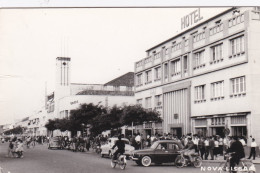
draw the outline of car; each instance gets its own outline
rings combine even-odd
[[[109,156],[111,159],[113,154],[116,150],[116,147],[114,150],[110,149],[114,146],[115,142],[119,139],[116,137],[111,137],[113,138],[109,138],[106,144],[102,145],[101,146],[101,157],[108,156]],[[125,155],[126,155],[128,159],[132,151],[134,151],[134,146],[133,148],[130,144],[130,141],[126,138],[122,138],[121,141],[122,139],[125,143]]]
[[[48,145],[48,149],[57,148],[58,149],[62,149],[61,141],[59,137],[53,137],[51,138],[50,139]]]
[[[141,165],[147,167],[151,165],[151,163],[160,164],[164,163],[168,163],[175,162],[176,157],[181,154],[177,152],[183,148],[183,146],[180,142],[172,140],[160,140],[155,142],[154,142],[152,146],[149,148],[141,150],[135,150],[133,151],[131,157],[130,155],[130,159],[134,161],[139,165]]]

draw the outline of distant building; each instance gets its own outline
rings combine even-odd
[[[171,38],[147,50],[147,57],[135,63],[135,93],[136,103],[142,104],[146,109],[156,109],[160,111],[164,120],[161,131],[158,127],[157,133],[171,133],[180,136],[191,132],[207,136],[216,135],[224,136],[224,133],[230,131],[229,135],[234,136],[248,136],[253,135],[260,142],[260,127],[258,123],[260,120],[260,89],[260,63],[259,59],[260,55],[259,43],[260,37],[260,13],[259,8],[248,7],[248,8],[241,7],[239,8],[231,8]],[[152,127],[144,129],[151,134]]]
[[[58,57],[56,60],[56,88],[54,92],[46,96],[46,101],[47,119],[62,118],[69,117],[71,110],[79,108],[80,105],[85,103],[102,104],[100,105],[111,107],[115,105],[119,106],[124,105],[135,104],[134,91],[134,72],[130,72],[123,75],[119,77],[104,84],[91,84],[71,83],[70,74],[71,71],[70,64],[71,59],[67,57]],[[57,133],[53,135],[58,135]]]

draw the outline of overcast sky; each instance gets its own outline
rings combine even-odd
[[[0,9],[0,124],[10,123],[14,120],[33,115],[34,112],[44,105],[45,82],[47,82],[48,94],[54,90],[55,76],[55,61],[57,56],[66,56],[71,57],[71,82],[78,83],[102,84],[111,80],[130,71],[134,71],[134,62],[146,57],[146,50],[163,41],[181,32],[181,17],[185,16],[197,8],[43,8],[29,9]],[[205,20],[224,10],[223,8],[202,8],[201,15]]]

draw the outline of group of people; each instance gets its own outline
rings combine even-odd
[[[175,135],[170,134],[158,135],[160,134],[152,135],[147,135],[145,138],[143,134],[137,133],[132,136],[128,136],[129,139],[131,144],[136,150],[141,149],[148,147],[150,147],[155,141],[160,140],[175,140],[179,142],[184,146],[188,145],[189,138],[190,138],[194,145],[193,149],[194,147],[195,152],[199,153],[202,158],[202,159],[206,160],[211,159],[211,160],[215,160],[219,158],[219,156],[223,156],[230,148],[232,144],[235,140],[233,140],[237,138],[237,139],[242,145],[244,149],[246,146],[250,147],[250,154],[248,158],[250,160],[252,156],[254,160],[256,156],[256,150],[258,146],[255,140],[251,135],[250,138],[251,138],[248,142],[246,138],[242,136],[238,137],[234,137],[230,136],[222,137],[218,135],[206,137],[200,137],[202,136],[188,134],[183,136],[179,138]]]
[[[12,157],[23,158],[23,151],[24,153],[23,145],[23,141],[20,137],[19,139],[16,137],[15,137],[11,139],[10,138],[8,148],[7,157]]]

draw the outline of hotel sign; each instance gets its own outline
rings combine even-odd
[[[198,8],[198,9],[185,16],[181,18],[181,29],[184,29],[192,25],[197,23],[198,22],[204,18],[201,16],[200,15],[200,8]]]

